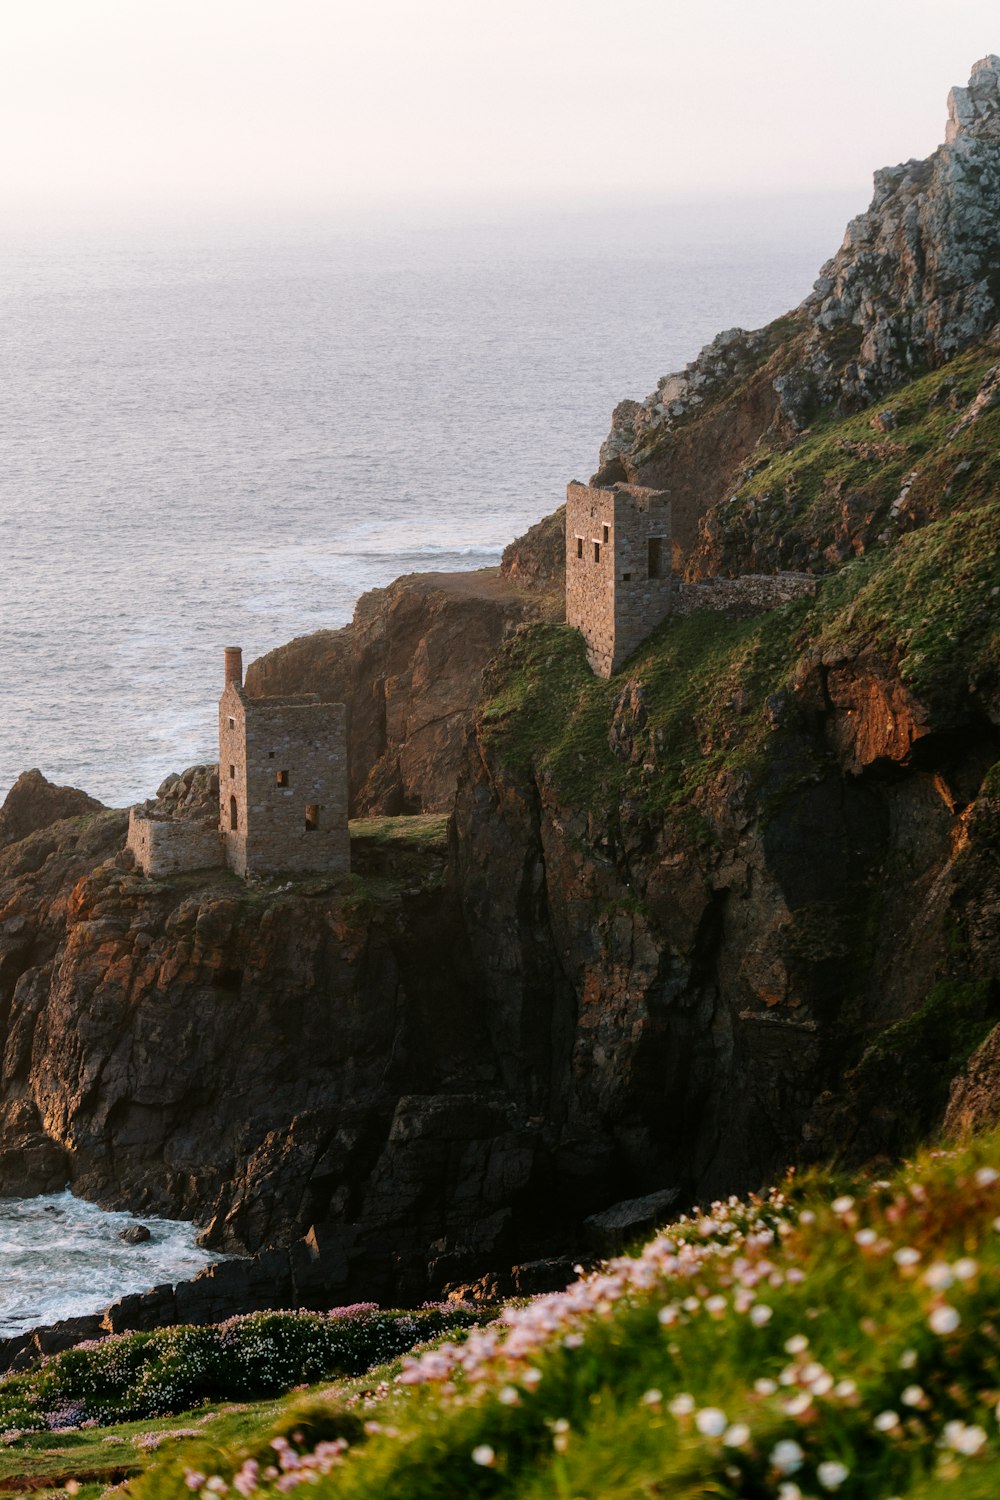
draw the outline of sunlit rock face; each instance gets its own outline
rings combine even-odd
[[[723,498],[764,434],[777,432],[791,438],[811,425],[820,409],[832,406],[846,412],[864,408],[901,381],[938,366],[989,334],[1000,318],[1000,61],[991,55],[975,65],[968,87],[951,90],[946,141],[931,157],[877,170],[871,207],[849,223],[840,249],[823,267],[810,295],[796,312],[760,331],[731,329],[717,336],[683,371],[664,376],[643,402],[621,401],[615,409],[594,482],[624,481],[669,489],[675,502],[675,561],[685,563],[696,543],[699,518]]]

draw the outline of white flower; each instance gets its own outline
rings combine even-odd
[[[806,1413],[811,1407],[811,1395],[807,1392],[800,1392],[784,1401],[783,1406],[786,1413],[792,1416],[800,1416]]]
[[[911,1247],[903,1247],[896,1251],[894,1255],[894,1260],[900,1268],[909,1268],[917,1264],[921,1258],[920,1252]]]
[[[779,1500],[803,1500],[801,1488],[791,1480],[780,1484],[777,1494]]]
[[[773,1315],[773,1310],[769,1305],[762,1303],[757,1303],[750,1309],[749,1318],[752,1325],[759,1328],[765,1326],[770,1320]]]
[[[943,1436],[944,1443],[955,1451],[967,1456],[973,1456],[979,1452],[988,1440],[985,1430],[979,1426],[967,1425],[961,1421],[953,1420],[944,1425]]]
[[[925,1394],[923,1390],[919,1385],[914,1384],[907,1387],[903,1392],[900,1399],[902,1404],[912,1407],[918,1407],[925,1401]]]
[[[865,1228],[856,1232],[854,1237],[856,1242],[860,1247],[865,1248],[875,1244],[877,1238],[877,1234],[875,1230],[870,1228]]]
[[[687,1393],[679,1393],[668,1404],[668,1409],[673,1416],[682,1417],[690,1415],[695,1410],[695,1403],[693,1397]]]
[[[777,1443],[770,1454],[770,1461],[773,1467],[783,1474],[791,1474],[797,1472],[801,1468],[804,1457],[804,1451],[798,1443],[790,1439],[786,1439]]]
[[[901,1355],[898,1362],[901,1369],[911,1369],[915,1368],[918,1362],[918,1356],[916,1351],[912,1349],[906,1349]]]
[[[665,1327],[672,1326],[677,1320],[679,1315],[677,1309],[672,1306],[665,1306],[658,1311],[658,1320],[661,1325]]]
[[[983,1167],[978,1170],[975,1175],[975,1181],[977,1186],[982,1187],[992,1186],[1000,1177],[1000,1172],[991,1167]]]
[[[968,1281],[974,1279],[979,1270],[978,1262],[972,1258],[966,1257],[957,1261],[953,1267],[955,1277],[960,1281]]]
[[[505,1385],[500,1390],[498,1394],[498,1399],[500,1403],[506,1406],[515,1406],[519,1404],[520,1400],[520,1395],[516,1388],[510,1385]]]
[[[542,1378],[541,1372],[535,1368],[531,1367],[524,1371],[521,1377],[522,1384],[531,1389],[535,1388],[540,1382]]]
[[[811,1209],[806,1209],[801,1212],[799,1219],[800,1224],[810,1225],[816,1222],[816,1215]]]
[[[946,1335],[952,1333],[959,1327],[961,1320],[960,1313],[947,1303],[933,1309],[928,1318],[928,1323],[932,1331],[939,1335]]]
[[[746,1445],[751,1436],[749,1425],[742,1423],[736,1423],[727,1428],[723,1436],[723,1443],[725,1447],[740,1448]]]
[[[695,1424],[699,1432],[706,1436],[713,1437],[721,1436],[726,1430],[728,1426],[728,1421],[724,1412],[717,1408],[709,1407],[697,1411],[695,1418]]]
[[[877,1415],[874,1420],[874,1426],[878,1431],[887,1433],[892,1431],[899,1426],[899,1418],[897,1412],[890,1410],[886,1410]]]
[[[472,1461],[477,1465],[483,1467],[491,1467],[495,1464],[496,1456],[494,1449],[489,1444],[480,1444],[472,1450]]]
[[[791,1336],[785,1343],[784,1346],[785,1351],[793,1356],[801,1353],[808,1347],[808,1338],[801,1334]]]
[[[854,1198],[849,1195],[842,1195],[835,1199],[832,1204],[833,1213],[840,1215],[845,1215],[850,1212],[854,1205]]]
[[[775,1394],[778,1388],[777,1383],[772,1379],[768,1377],[760,1377],[754,1383],[754,1388],[757,1393],[764,1396],[770,1396]],[[1000,1422],[1000,1405],[998,1405],[998,1422]]]
[[[662,1392],[658,1389],[652,1388],[645,1391],[641,1398],[641,1403],[650,1406],[657,1406],[661,1404],[662,1400]]]
[[[855,1380],[846,1378],[839,1381],[834,1388],[834,1395],[838,1398],[844,1400],[853,1398],[857,1393],[857,1386]]]
[[[954,1279],[951,1268],[945,1262],[936,1262],[928,1268],[923,1277],[924,1284],[933,1290],[940,1291],[948,1289],[953,1283]]]
[[[828,1490],[837,1490],[849,1476],[850,1471],[843,1463],[833,1460],[821,1462],[817,1467],[817,1477],[821,1485]]]
[[[705,1303],[705,1310],[713,1317],[718,1318],[724,1315],[727,1305],[725,1297],[719,1295],[715,1295],[708,1298]]]

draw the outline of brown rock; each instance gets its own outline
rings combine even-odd
[[[8,846],[63,819],[75,817],[85,813],[103,811],[103,804],[80,790],[51,784],[38,769],[33,769],[22,773],[9,791],[0,811],[0,848]]]

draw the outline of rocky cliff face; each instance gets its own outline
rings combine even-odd
[[[345,701],[349,706],[352,809],[360,815],[447,811],[450,807],[483,669],[505,636],[518,624],[558,612],[558,586],[544,548],[528,545],[516,554],[521,565],[474,573],[413,575],[361,597],[351,626],[300,638],[249,665],[246,690],[257,696],[313,691],[329,701]]]
[[[975,65],[968,88],[951,91],[946,143],[930,158],[878,171],[871,208],[849,224],[841,250],[823,267],[812,293],[796,313],[755,334],[735,329],[719,336],[683,372],[663,377],[645,402],[621,402],[613,416],[611,433],[602,448],[597,480],[621,480],[671,490],[675,501],[676,560],[682,564],[696,551],[691,576],[710,573],[720,560],[704,548],[696,552],[700,519],[739,487],[741,475],[763,437],[776,445],[793,440],[829,409],[839,415],[870,405],[896,384],[942,364],[988,335],[1000,316],[1000,59],[991,55]]]

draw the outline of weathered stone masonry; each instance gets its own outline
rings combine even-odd
[[[314,695],[282,698],[251,698],[242,687],[242,657],[239,648],[226,648],[226,685],[219,706],[219,776],[220,822],[228,865],[240,876],[346,872],[350,866],[346,709],[343,704],[323,703]]]
[[[567,486],[566,523],[566,623],[579,629],[586,640],[589,661],[597,676],[610,677],[671,610],[671,505],[666,493],[624,484],[602,489],[573,482]]]
[[[225,852],[220,831],[215,825],[207,826],[175,818],[154,815],[141,807],[132,807],[130,812],[126,847],[132,852],[137,865],[146,875],[154,878],[223,865],[225,861]]]

